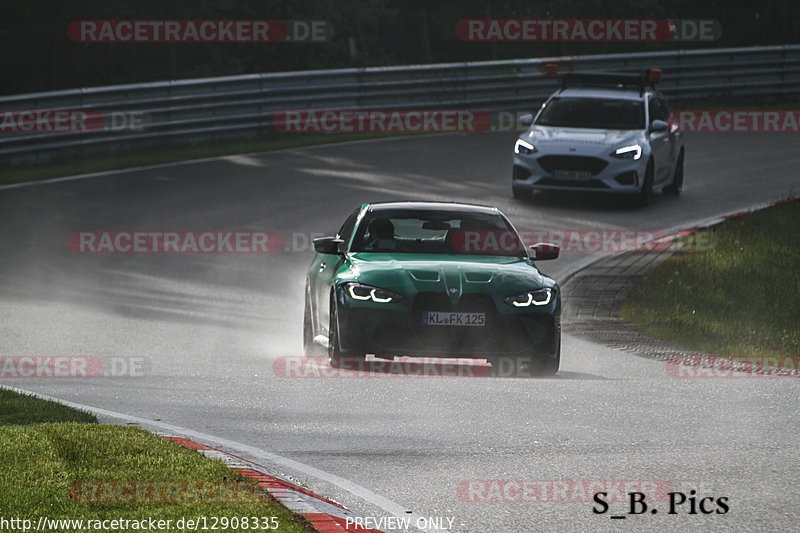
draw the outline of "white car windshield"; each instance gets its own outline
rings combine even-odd
[[[577,97],[561,97],[550,100],[537,117],[536,124],[540,126],[551,126],[576,128],[625,130],[644,129],[645,125],[644,111],[642,102],[635,100],[591,98]]]

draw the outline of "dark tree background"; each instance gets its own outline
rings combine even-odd
[[[467,0],[432,2],[420,0],[75,0],[0,0],[2,19],[0,23],[0,94],[9,94],[173,79],[295,70],[481,60],[675,49],[680,48],[744,46],[799,43],[800,4],[795,0],[732,1],[728,0]],[[724,30],[721,39],[713,43],[471,43],[459,41],[455,33],[456,22],[465,18],[702,18],[719,20]],[[330,41],[323,43],[205,44],[83,44],[70,41],[66,34],[69,21],[85,19],[168,19],[322,19],[332,23],[335,34]],[[351,40],[356,44],[357,56],[351,56]]]

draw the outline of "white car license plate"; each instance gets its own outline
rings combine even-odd
[[[553,170],[553,179],[558,180],[562,180],[583,181],[592,179],[592,175],[590,171],[564,170]]]
[[[423,325],[438,326],[485,326],[485,313],[448,312],[423,312],[422,320]]]

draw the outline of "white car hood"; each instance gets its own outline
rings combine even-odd
[[[603,130],[542,126],[533,126],[528,132],[521,137],[535,146],[540,151],[549,151],[567,146],[575,148],[582,153],[600,151],[605,151],[640,142],[643,132],[638,130]]]

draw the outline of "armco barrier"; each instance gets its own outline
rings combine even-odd
[[[10,163],[50,158],[55,153],[96,146],[112,150],[119,145],[148,140],[159,143],[171,138],[187,144],[224,138],[258,137],[273,131],[272,120],[277,111],[292,109],[480,109],[488,111],[531,111],[557,87],[558,81],[544,76],[544,63],[557,62],[560,70],[632,70],[647,67],[662,67],[665,81],[658,88],[669,97],[686,99],[723,95],[741,96],[754,95],[784,96],[800,93],[800,45],[674,51],[496,61],[257,74],[78,89],[0,97],[0,112],[19,110],[82,110],[125,116],[135,112],[146,118],[146,127],[135,129],[102,129],[86,132],[36,132],[4,131],[0,136],[0,159]]]

